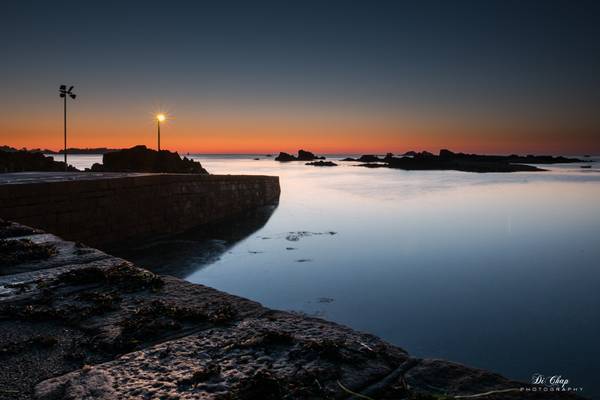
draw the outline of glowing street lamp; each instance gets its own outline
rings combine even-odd
[[[158,140],[158,151],[160,151],[161,150],[160,145],[160,130],[161,122],[163,122],[167,119],[166,118],[165,114],[161,113],[160,113],[156,115],[157,124]]]
[[[64,99],[64,155],[65,171],[67,171],[67,96],[75,100],[76,96],[71,90],[75,87],[71,85],[67,91],[66,85],[60,85],[59,90],[60,97]]]

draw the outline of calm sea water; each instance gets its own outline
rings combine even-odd
[[[265,306],[315,315],[378,335],[417,356],[444,358],[500,372],[510,377],[529,381],[532,374],[560,375],[570,380],[570,385],[584,388],[584,395],[600,394],[597,375],[600,367],[600,167],[595,163],[591,169],[581,169],[579,164],[549,166],[550,172],[498,174],[480,174],[446,171],[407,171],[356,167],[346,163],[332,168],[309,167],[300,162],[280,163],[261,156],[204,156],[194,156],[213,174],[263,174],[280,176],[282,192],[278,207],[224,227],[210,238],[194,233],[125,250],[124,255],[142,265],[261,302]],[[74,165],[84,167],[99,160],[99,156],[73,156]]]

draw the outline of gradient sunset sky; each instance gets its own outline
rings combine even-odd
[[[74,85],[79,98],[69,103],[69,147],[124,147],[140,144],[156,147],[154,113],[164,110],[170,117],[162,130],[162,147],[183,152],[226,153],[270,153],[304,148],[321,153],[362,153],[450,148],[457,151],[492,153],[521,153],[600,154],[600,2],[576,1],[318,1],[237,2],[125,1],[114,2],[10,1],[2,5],[0,81],[0,143],[16,147],[61,149],[62,145],[62,103],[57,91],[60,84]]]

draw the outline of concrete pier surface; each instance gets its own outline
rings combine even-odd
[[[317,318],[268,309],[255,302],[169,276],[158,276],[142,268],[93,248],[15,223],[0,221],[0,359],[0,399],[352,399],[356,393],[375,399],[436,399],[485,394],[485,399],[576,399],[575,394],[533,391],[531,385],[509,380],[497,374],[446,361],[413,358],[405,351],[374,336]]]
[[[74,181],[91,180],[105,179],[129,177],[156,175],[151,173],[129,173],[125,172],[121,173],[115,172],[103,172],[99,173],[95,172],[14,172],[12,173],[4,173],[0,174],[0,185],[5,184],[26,184],[37,183],[60,182]]]

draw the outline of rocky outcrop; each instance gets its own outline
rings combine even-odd
[[[399,158],[393,157],[387,160],[385,165],[390,168],[394,168],[408,170],[453,170],[467,172],[472,172],[485,173],[494,172],[543,171],[543,169],[533,166],[521,164],[514,164],[504,159],[470,158],[452,157],[451,155],[443,153],[439,157],[427,152],[422,152],[410,157],[403,157]]]
[[[326,158],[317,156],[311,152],[300,149],[298,152],[298,156],[294,156],[288,153],[282,152],[274,159],[277,161],[285,162],[292,161],[304,161],[323,160]]]
[[[180,173],[209,174],[199,162],[191,160],[186,157],[181,158],[177,152],[171,152],[167,150],[156,151],[145,146],[141,145],[130,148],[103,154],[103,164],[93,164],[91,171],[96,172],[142,172],[165,173]]]
[[[48,149],[44,149],[38,148],[28,149],[24,147],[20,149],[14,148],[10,146],[5,145],[1,145],[0,147],[0,151],[11,152],[16,152],[21,151],[33,153],[54,154],[60,154],[58,153]]]
[[[455,153],[446,149],[442,149],[439,153],[440,158],[445,159],[460,160],[474,162],[501,162],[516,163],[539,164],[571,163],[589,162],[589,161],[573,158],[569,158],[561,156],[539,155],[532,155],[520,156],[515,154],[507,156],[491,155],[481,155],[475,154]]]
[[[100,148],[68,148],[67,151],[68,154],[104,154],[106,153],[120,151],[124,149],[117,149],[102,147],[98,147]],[[64,150],[62,149],[57,152],[53,152],[51,153],[58,154],[63,154]]]
[[[394,154],[390,153],[387,153],[385,157],[381,158],[376,155],[363,155],[358,158],[347,157],[339,161],[347,161],[360,162],[367,163],[380,162],[384,162],[392,158]]]
[[[276,157],[275,158],[276,161],[284,162],[295,161],[297,160],[297,157],[285,152],[280,152],[280,154]]]
[[[63,162],[54,161],[54,157],[47,157],[40,153],[35,153],[22,150],[17,151],[0,151],[0,173],[13,172],[38,171],[52,172],[65,171],[65,163]],[[77,169],[69,165],[67,169],[69,171],[77,171]]]
[[[348,157],[341,160],[342,161],[363,162],[368,163],[373,162],[377,162],[384,161],[375,155],[363,155],[358,158],[356,158]]]
[[[576,399],[570,394],[525,391],[535,387],[488,372],[445,361],[414,358],[405,351],[378,338],[325,320],[268,309],[255,302],[168,276],[160,276],[125,261],[77,243],[63,241],[55,236],[5,222],[0,227],[0,235],[9,240],[27,239],[38,244],[52,244],[57,252],[39,260],[24,260],[15,266],[17,271],[0,277],[0,386],[3,399],[71,399],[124,399],[157,398],[200,399],[350,399],[357,393],[379,399],[414,399],[431,400],[455,396],[471,396],[488,392],[486,399]],[[30,233],[25,237],[10,237],[17,231]]]
[[[455,153],[446,149],[441,149],[438,156],[426,151],[418,152],[412,151],[405,153],[403,157],[395,157],[389,152],[383,159],[373,155],[364,155],[357,159],[347,158],[341,161],[353,161],[364,162],[360,166],[372,168],[392,168],[408,170],[451,170],[482,173],[491,172],[510,172],[527,171],[532,172],[545,170],[529,164],[579,163],[587,161],[574,158],[547,156],[536,156],[532,155],[522,156],[516,155],[504,156]]]
[[[304,164],[307,165],[322,167],[328,167],[335,166],[339,165],[335,163],[330,161],[313,161],[315,162],[311,162]]]

